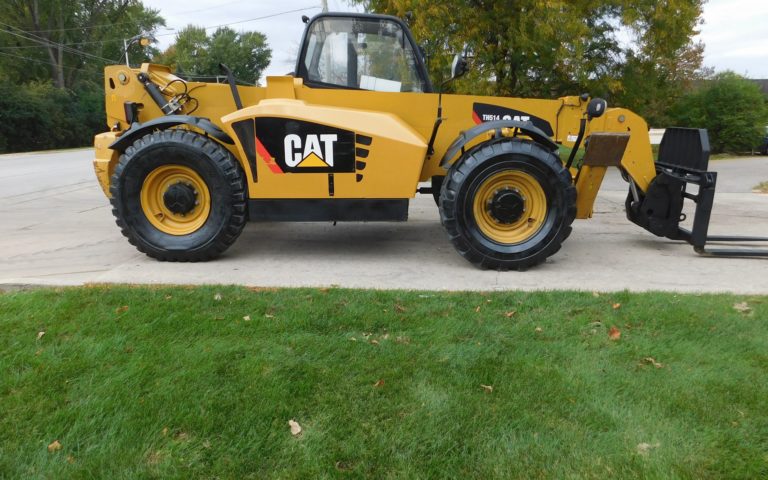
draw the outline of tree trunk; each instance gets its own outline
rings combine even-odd
[[[35,36],[46,41],[46,50],[50,59],[52,78],[54,85],[59,88],[65,88],[63,61],[63,49],[60,44],[57,48],[53,43],[48,36],[42,36],[35,34]],[[38,0],[33,0],[31,12],[35,31],[41,32],[39,8]]]

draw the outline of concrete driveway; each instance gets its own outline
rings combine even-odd
[[[622,209],[627,186],[614,171],[605,181],[593,219],[574,222],[574,231],[559,253],[542,265],[527,272],[498,272],[477,270],[459,256],[447,240],[431,197],[421,195],[411,203],[410,222],[370,224],[249,224],[236,244],[220,260],[199,264],[160,263],[137,252],[120,233],[92,171],[90,148],[46,153],[0,155],[0,285],[76,285],[95,282],[170,284],[222,283],[261,286],[337,286],[348,287],[459,290],[568,289],[611,291],[627,289],[635,291],[654,290],[768,293],[768,259],[715,259],[698,257],[690,246],[660,239],[627,222]],[[768,196],[752,193],[752,187],[768,178],[768,157],[753,157],[711,162],[711,167],[720,172],[717,198],[709,233],[768,235]]]

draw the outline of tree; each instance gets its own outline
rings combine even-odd
[[[732,72],[728,71],[717,74],[713,78],[702,83],[701,87],[683,96],[673,108],[671,114],[679,126],[707,128],[709,135],[711,148],[714,153],[725,152],[740,152],[749,151],[759,144],[765,133],[766,124],[768,124],[768,109],[765,98],[758,85]]]
[[[209,37],[204,28],[189,25],[178,33],[175,43],[155,59],[159,63],[163,63],[175,68],[180,75],[205,77],[220,75],[219,64],[223,63],[229,66],[238,80],[256,84],[263,71],[269,64],[271,57],[271,49],[267,46],[265,34],[257,32],[237,32],[227,27],[220,27]]]
[[[145,31],[151,31],[166,23],[155,10],[145,8],[140,0],[4,0],[0,5],[0,71],[4,78],[16,82],[50,79],[57,88],[71,88],[83,77],[97,82],[103,68],[106,64],[121,62],[123,40]],[[135,54],[142,53],[136,49]]]
[[[702,46],[692,41],[699,23],[704,0],[572,0],[568,1],[512,0],[447,0],[440,2],[425,0],[355,0],[370,10],[405,17],[408,12],[412,13],[410,24],[416,38],[426,46],[432,78],[439,81],[445,77],[451,56],[466,46],[473,56],[472,72],[455,85],[462,92],[529,97],[545,97],[586,92],[607,97],[636,110],[643,115],[653,115],[655,107],[669,103],[669,96],[679,94],[687,81],[697,76],[700,69]]]

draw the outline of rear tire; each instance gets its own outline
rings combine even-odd
[[[559,250],[563,241],[569,236],[576,211],[576,192],[570,176],[557,155],[530,141],[502,138],[483,143],[465,153],[451,168],[442,185],[440,207],[441,221],[457,252],[479,268],[502,270],[524,270],[541,263]]]
[[[184,130],[166,130],[152,133],[136,140],[122,155],[111,179],[111,202],[116,222],[123,234],[140,251],[158,260],[192,262],[209,260],[218,256],[233,244],[242,231],[246,220],[246,191],[244,175],[233,157],[224,147],[200,134]]]

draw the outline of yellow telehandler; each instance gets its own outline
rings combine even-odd
[[[109,131],[95,136],[95,171],[103,190],[110,199],[118,226],[133,245],[151,257],[169,261],[204,261],[218,256],[235,241],[247,221],[406,221],[409,201],[419,192],[435,196],[442,224],[457,251],[477,267],[502,270],[530,268],[557,252],[570,233],[574,218],[588,219],[607,167],[618,167],[629,185],[626,207],[628,219],[659,236],[690,242],[699,253],[752,256],[766,253],[753,250],[705,250],[717,174],[708,171],[709,148],[706,130],[667,128],[655,163],[645,120],[623,108],[607,108],[606,101],[581,94],[552,100],[440,94],[429,80],[422,55],[405,23],[396,17],[368,14],[324,13],[307,20],[295,71],[292,75],[268,77],[265,87],[239,86],[228,67],[221,65],[228,83],[187,82],[163,65],[143,64],[139,69],[119,64],[105,68],[106,111]],[[692,229],[682,228],[684,199],[696,202]],[[452,79],[466,71],[466,60],[457,55],[452,66]],[[572,148],[566,159],[559,157],[560,146]],[[585,147],[584,159],[574,161],[578,148]],[[688,184],[697,186],[695,195],[687,190]]]

